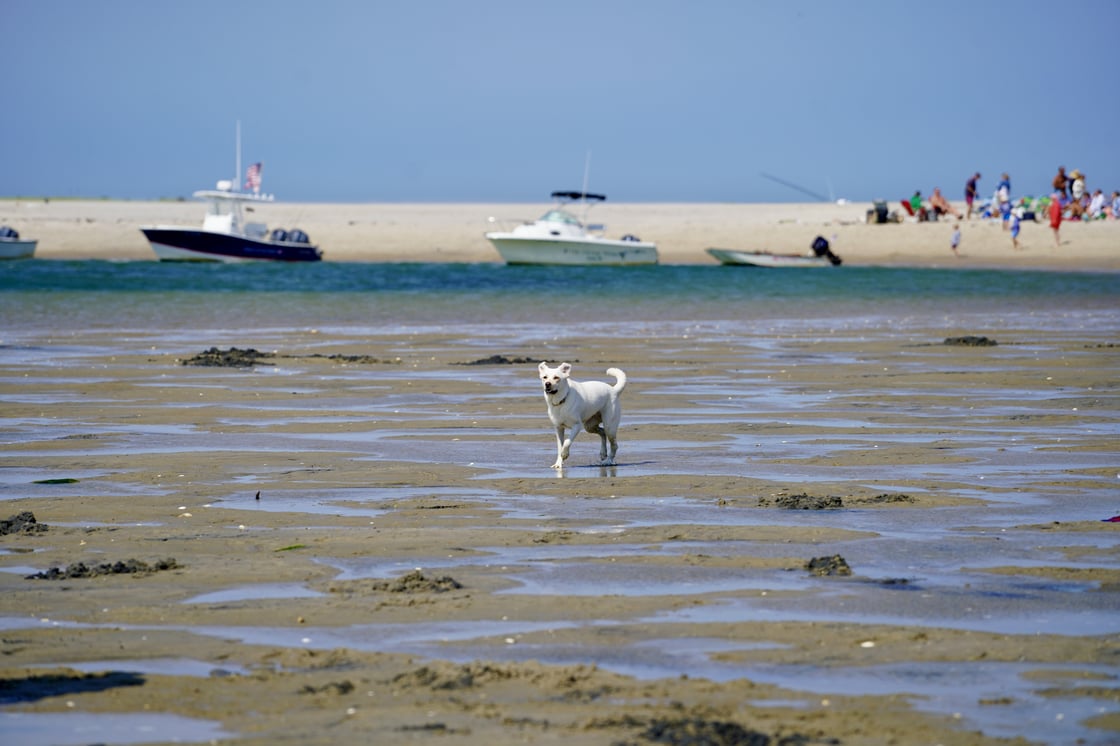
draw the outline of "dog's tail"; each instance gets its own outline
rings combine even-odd
[[[612,367],[606,370],[607,374],[617,379],[612,388],[616,394],[620,394],[627,384],[627,375],[620,369]]]

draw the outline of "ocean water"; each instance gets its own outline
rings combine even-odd
[[[571,323],[602,324],[730,320],[753,326],[761,322],[827,328],[833,325],[906,325],[968,323],[984,318],[1014,324],[1017,317],[1047,329],[1086,324],[1103,329],[1120,329],[1120,274],[1024,271],[958,270],[847,267],[809,270],[766,270],[708,265],[672,265],[630,268],[511,267],[499,264],[322,263],[303,265],[262,263],[237,265],[86,261],[27,261],[6,263],[0,273],[0,315],[3,335],[45,329],[272,329],[318,327],[365,327],[379,329],[439,326],[544,325],[555,331]]]

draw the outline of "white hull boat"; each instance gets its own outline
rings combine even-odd
[[[37,239],[23,239],[14,228],[5,225],[0,227],[0,259],[20,259],[33,257],[37,244]]]
[[[659,263],[656,243],[642,241],[636,237],[628,235],[618,239],[610,239],[602,236],[603,226],[587,225],[562,205],[566,202],[580,201],[587,207],[591,201],[605,201],[605,196],[580,192],[553,192],[552,197],[562,202],[537,220],[514,227],[512,231],[489,232],[484,235],[492,244],[506,263],[524,265],[611,266],[651,265]]]
[[[842,263],[841,258],[832,252],[827,240],[818,236],[812,244],[812,253],[807,254],[775,253],[767,251],[746,251],[730,249],[709,248],[705,251],[722,264],[727,265],[775,268],[812,268],[838,266]]]

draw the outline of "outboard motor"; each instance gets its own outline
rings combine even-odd
[[[287,239],[289,242],[298,243],[309,244],[310,242],[309,236],[303,231],[297,228],[289,231]]]
[[[837,266],[842,263],[842,259],[831,251],[829,242],[822,236],[817,236],[811,245],[815,256],[828,258],[832,265]]]
[[[3,226],[0,226],[0,238],[19,239],[19,233],[13,228],[4,224]]]
[[[285,241],[289,240],[289,232],[282,228],[276,228],[271,231],[271,240],[276,241]]]

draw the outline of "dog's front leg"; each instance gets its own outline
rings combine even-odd
[[[563,462],[568,458],[572,442],[578,433],[580,429],[578,425],[572,428],[570,435],[565,437],[565,427],[561,425],[556,428],[558,451],[558,456],[552,468],[558,469],[563,467]]]

